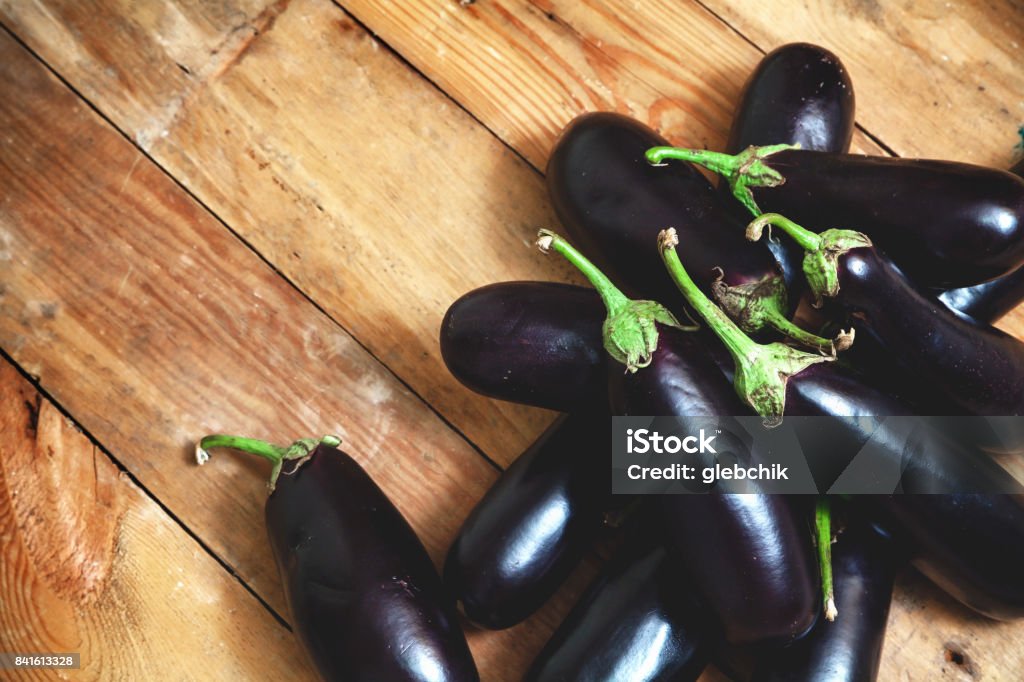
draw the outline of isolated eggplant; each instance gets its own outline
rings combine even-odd
[[[606,407],[605,355],[599,343],[595,348],[591,340],[600,339],[604,308],[599,298],[588,290],[570,285],[547,282],[490,284],[463,295],[450,306],[442,322],[440,337],[441,354],[450,372],[468,388],[491,397],[564,412],[580,410],[595,411],[595,406]],[[560,323],[567,306],[579,314],[577,326],[567,327]]]
[[[710,183],[694,168],[677,163],[670,168],[651,168],[643,158],[648,147],[666,143],[655,131],[623,115],[601,112],[577,116],[562,132],[548,160],[546,180],[551,202],[572,240],[615,280],[627,283],[628,290],[676,308],[680,298],[660,266],[653,245],[658,231],[670,225],[702,247],[687,254],[687,265],[703,290],[714,298],[745,329],[752,332],[774,330],[808,344],[830,349],[831,342],[808,333],[789,322],[797,300],[789,300],[779,265],[765,246],[745,244],[735,233],[741,224],[717,195]]]
[[[819,235],[805,229],[782,215],[768,213],[754,220],[747,231],[750,239],[759,239],[764,227],[770,225],[792,237],[806,252],[804,271],[814,296],[820,301],[826,297],[834,299],[850,313],[860,336],[870,335],[905,376],[926,385],[963,414],[983,416],[1024,416],[1024,343],[1006,333],[956,314],[934,299],[916,289],[893,262],[874,247],[866,235],[848,230],[827,230]]]
[[[640,550],[630,542],[604,569],[549,640],[524,678],[524,682],[592,682],[618,680],[633,682],[690,682],[697,679],[706,665],[708,638],[703,615],[695,605],[685,583],[662,547],[655,545]]]
[[[888,538],[863,522],[851,522],[839,535],[833,550],[833,572],[838,610],[842,615],[833,622],[821,620],[807,637],[790,647],[771,652],[761,657],[756,666],[752,682],[872,682],[877,679],[895,574],[902,551]]]
[[[816,610],[814,565],[807,535],[782,496],[759,494],[683,494],[657,496],[655,503],[669,552],[684,569],[689,582],[722,629],[723,637],[731,643],[785,643],[801,637],[814,624]],[[544,251],[556,251],[580,269],[596,287],[607,309],[603,345],[613,360],[609,365],[609,395],[614,414],[677,417],[686,433],[695,433],[728,417],[747,413],[714,361],[703,349],[696,333],[682,330],[665,308],[650,301],[630,301],[580,253],[555,234],[543,231],[538,244]]]
[[[649,150],[646,158],[655,165],[672,158],[701,164],[723,175],[733,188],[735,196],[756,216],[766,212],[780,213],[817,231],[836,226],[864,232],[892,257],[914,282],[922,286],[944,288],[978,284],[1009,273],[1024,263],[1024,180],[1006,171],[952,162],[842,154],[795,149],[789,144],[751,148],[735,156],[713,152],[663,147]]]
[[[1008,274],[979,285],[948,290],[942,293],[939,298],[945,305],[966,315],[983,324],[991,324],[1018,306],[1024,299],[1024,266]],[[1022,159],[1009,171],[1024,178],[1024,159]]]
[[[824,48],[806,43],[791,43],[775,49],[762,59],[745,84],[736,110],[725,151],[735,155],[751,146],[784,143],[799,145],[803,149],[837,152],[847,152],[854,128],[855,95],[849,76],[838,57]],[[795,300],[804,289],[800,266],[802,255],[790,242],[773,240],[765,244],[781,265],[789,295]],[[724,201],[743,223],[750,220],[745,208],[733,200],[728,182],[720,182],[718,190]]]
[[[602,526],[602,514],[611,499],[609,418],[607,412],[577,413],[560,417],[500,477],[469,514],[448,553],[444,569],[444,584],[461,604],[464,613],[472,622],[494,630],[509,627],[527,618],[553,594],[590,547]]]
[[[285,590],[295,633],[324,680],[364,681],[475,681],[479,678],[456,614],[430,558],[411,527],[378,486],[350,456],[337,449],[338,438],[302,439],[285,448],[244,437],[216,435],[203,438],[197,449],[197,462],[205,463],[210,449],[225,447],[259,455],[274,463],[265,513],[271,544]]]

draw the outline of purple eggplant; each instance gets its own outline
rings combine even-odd
[[[670,225],[702,247],[687,254],[687,265],[704,291],[712,297],[749,332],[774,330],[808,345],[831,349],[831,342],[807,333],[789,321],[796,302],[788,297],[781,270],[770,251],[763,246],[746,244],[736,230],[740,223],[707,180],[694,168],[679,164],[667,169],[652,168],[643,160],[646,149],[666,142],[642,123],[615,113],[592,113],[577,117],[564,129],[548,160],[546,180],[553,207],[570,236],[614,279],[628,283],[629,291],[662,301],[674,309],[681,299],[662,269],[653,246],[658,231]]]
[[[886,515],[893,529],[904,534],[918,553],[915,564],[946,591],[970,607],[993,618],[1014,618],[1024,616],[1024,487],[992,459],[969,449],[929,429],[921,428],[917,447],[909,451],[900,446],[880,448],[880,454],[904,467],[901,480],[906,493],[929,493],[953,490],[952,494],[906,494],[869,498],[868,505]],[[676,256],[672,231],[664,231],[658,241],[667,267],[689,303],[726,345],[736,365],[736,388],[760,414],[767,414],[760,405],[766,391],[782,391],[785,414],[810,415],[861,416],[842,420],[847,432],[832,436],[824,445],[829,448],[847,448],[870,438],[880,445],[902,442],[889,432],[890,424],[883,416],[914,414],[899,401],[855,380],[833,365],[817,364],[781,380],[776,378],[790,371],[761,350],[698,290]],[[774,219],[770,213],[755,220],[767,222]],[[744,382],[744,376],[756,378],[758,382]],[[984,494],[977,491],[995,491],[1004,494]],[[1015,548],[1005,552],[1004,543]]]
[[[506,283],[481,287],[461,297],[450,306],[443,320],[440,335],[441,354],[450,372],[466,386],[483,395],[564,412],[607,405],[604,370],[605,354],[600,346],[592,346],[592,338],[600,339],[604,308],[599,298],[587,290],[569,285],[552,283]],[[559,322],[568,307],[579,311],[581,323],[567,328]]]
[[[845,152],[850,145],[854,127],[855,96],[849,76],[838,57],[824,48],[809,43],[790,43],[775,49],[762,59],[744,86],[731,128],[726,148],[729,153],[737,153],[751,146],[783,143],[798,144],[801,148],[832,152]]]
[[[494,630],[509,627],[527,618],[551,596],[591,546],[602,525],[602,514],[610,503],[610,448],[607,413],[581,412],[561,417],[503,473],[471,512],[449,550],[444,569],[444,581],[451,594],[461,603],[463,612],[474,623]]]
[[[824,48],[806,43],[791,43],[777,48],[763,58],[745,84],[734,117],[726,148],[727,153],[736,154],[751,146],[784,143],[799,145],[803,149],[837,152],[847,152],[854,128],[855,96],[849,76],[838,57]],[[773,240],[765,243],[782,267],[788,294],[795,299],[804,288],[800,266],[802,255],[792,244],[784,241]],[[749,220],[745,208],[733,201],[728,183],[719,184],[719,195],[730,195],[724,201],[741,222]]]
[[[947,290],[939,296],[939,300],[949,308],[964,314],[982,324],[990,324],[1001,318],[1019,305],[1024,298],[1024,266],[1006,275],[982,284]]]
[[[197,461],[206,462],[208,449],[224,447],[257,454],[274,463],[265,513],[271,544],[284,587],[295,633],[324,680],[475,681],[479,678],[455,612],[429,556],[405,519],[356,461],[337,448],[338,438],[305,439],[283,448],[252,439],[217,435],[203,438],[197,449]]]
[[[1006,333],[957,314],[917,289],[888,257],[876,250],[866,235],[848,230],[827,230],[818,236],[779,214],[765,214],[751,222],[748,234],[752,240],[760,237],[764,226],[773,225],[794,239],[806,252],[804,270],[812,291],[819,301],[826,297],[834,299],[851,314],[859,335],[869,335],[901,370],[903,375],[927,386],[963,414],[983,416],[1024,416],[1024,343]]]
[[[844,615],[833,622],[820,621],[808,636],[791,647],[767,653],[757,663],[753,677],[754,682],[873,682],[877,678],[898,558],[901,553],[891,541],[866,524],[852,523],[840,534],[833,550],[833,573],[838,611]]]
[[[590,680],[628,680],[632,682],[690,682],[697,679],[706,665],[709,634],[703,624],[704,619],[663,548],[655,545],[640,549],[634,542],[608,564],[553,635],[536,659],[525,677],[524,682],[564,682]]]
[[[815,621],[815,574],[808,539],[784,497],[760,494],[659,495],[656,504],[665,529],[664,541],[709,611],[720,624],[725,639],[733,643],[784,643],[801,637]],[[537,244],[545,251],[554,250],[579,268],[596,287],[608,311],[603,327],[603,346],[615,363],[609,363],[609,394],[614,414],[676,417],[687,432],[694,433],[723,417],[747,413],[712,358],[703,349],[697,335],[683,330],[665,308],[650,301],[630,301],[591,263],[559,236],[544,231]]]
[[[885,516],[887,526],[906,536],[905,541],[915,546],[915,565],[956,598],[990,616],[1011,617],[1024,611],[1024,561],[1018,552],[1005,552],[1006,547],[1024,548],[1024,497],[1013,495],[937,494],[908,494],[891,496],[865,496],[858,499],[866,509]],[[911,415],[916,412],[904,402],[877,389],[834,363],[814,365],[790,380],[786,387],[786,413],[793,416],[833,415],[848,418],[849,431],[838,445],[832,435],[821,447],[857,449],[877,431],[886,415]],[[553,284],[516,282],[498,285],[510,304],[520,297],[529,301],[541,290],[547,290],[552,305],[535,313],[546,317],[533,323],[546,329],[544,343],[558,344],[560,326],[568,337],[587,344],[597,353],[602,347],[600,328],[603,312],[596,312],[600,298],[594,290]],[[976,490],[1011,490],[1019,487],[1000,466],[982,458],[977,469],[973,467],[975,458],[949,444],[922,463],[912,490],[951,489],[962,479]],[[573,383],[581,387],[606,377],[604,368],[583,362],[563,370],[576,374]],[[509,362],[527,368],[532,361],[531,344],[524,344],[520,353],[508,345]],[[581,392],[575,399],[581,405],[592,396]],[[508,395],[519,393],[520,387],[507,386]],[[723,357],[719,364],[731,363],[730,357]],[[980,534],[970,529],[994,529]],[[834,473],[825,472],[828,480],[836,478]],[[517,376],[533,376],[529,371]]]
[[[781,144],[764,147],[753,147],[736,155],[665,147],[649,149],[646,157],[654,165],[672,159],[699,163],[725,176],[736,196],[755,216],[765,212],[780,213],[817,230],[836,225],[861,230],[886,251],[917,284],[928,287],[947,288],[978,284],[1009,273],[1024,263],[1024,180],[1006,171],[952,162],[843,154],[795,149],[791,145]]]
[[[973,610],[993,619],[1004,620],[1024,618],[1024,490],[1014,494],[957,493],[945,495],[899,495],[883,497],[866,496],[856,501],[910,551],[913,565],[942,589]]]
[[[942,293],[938,298],[948,307],[958,311],[984,324],[991,324],[1012,310],[1024,300],[1024,267],[1020,267],[1009,274],[979,285],[948,290]],[[1010,171],[1018,176],[1024,177],[1024,159],[1021,159]]]

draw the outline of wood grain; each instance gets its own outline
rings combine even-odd
[[[204,433],[228,431],[284,442],[308,434],[334,433],[401,509],[438,563],[466,514],[497,474],[493,468],[335,324],[282,279],[5,35],[0,38],[0,129],[0,181],[6,189],[0,209],[0,240],[5,271],[0,308],[0,344],[50,392],[178,517],[280,613],[285,611],[262,521],[266,468],[243,458],[218,457],[201,472],[191,465],[192,444]],[[551,631],[594,568],[585,567],[551,605],[517,630],[471,638],[477,660],[500,679],[517,674]]]
[[[761,11],[763,5],[753,0],[703,0],[705,5],[765,50],[797,38],[821,44],[839,53],[850,71],[857,95],[857,119],[900,155],[947,158],[1008,168],[1019,139],[1018,130],[1024,122],[1024,72],[1020,67],[1024,54],[1024,13],[1016,0],[953,2],[938,0],[908,3],[897,0],[858,0],[773,3],[771,12]],[[638,12],[646,13],[646,3],[639,3]]]
[[[128,478],[7,362],[0,360],[0,563],[0,651],[28,653],[80,653],[81,670],[60,671],[76,679],[277,679],[316,680],[292,634]],[[9,680],[54,679],[55,670],[21,670]]]
[[[162,15],[140,5],[101,4],[97,12],[83,12],[76,3],[48,3],[45,14],[19,5],[7,8],[6,18],[59,72],[384,363],[497,462],[506,465],[552,420],[550,413],[485,399],[461,387],[444,368],[436,338],[446,308],[467,290],[502,279],[581,279],[559,260],[543,258],[530,246],[538,228],[555,224],[540,175],[326,0],[299,0],[270,6],[248,22],[263,28],[236,29],[214,3],[169,3]],[[217,41],[189,42],[219,21],[219,31],[252,34],[244,46],[189,57],[189,77],[164,80],[142,77],[124,83],[100,77],[102,58],[132,74],[161,63],[160,72],[182,73],[174,66],[190,49],[203,54]],[[107,25],[120,20],[135,42],[106,45]],[[73,26],[76,45],[47,38],[55,24]],[[84,63],[76,58],[81,51],[98,57]]]

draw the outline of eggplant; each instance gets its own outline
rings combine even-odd
[[[1008,274],[980,285],[947,290],[938,297],[948,307],[958,311],[984,324],[991,324],[1015,308],[1024,298],[1024,266]],[[1022,159],[1009,171],[1024,178],[1024,159]]]
[[[531,282],[495,284],[479,288],[461,297],[450,306],[442,322],[440,337],[441,354],[450,372],[468,388],[487,396],[563,412],[593,410],[594,406],[606,405],[605,354],[599,344],[595,347],[591,340],[600,338],[605,309],[599,298],[586,289],[565,284]],[[559,320],[569,306],[579,314],[577,325],[567,327]]]
[[[697,679],[706,665],[709,634],[703,624],[703,615],[695,605],[664,548],[657,545],[637,547],[632,543],[607,564],[539,654],[524,678],[524,682],[603,682],[609,680],[628,680],[632,682],[690,682]]]
[[[887,517],[894,531],[903,534],[918,553],[915,564],[938,585],[966,605],[989,617],[1006,619],[1024,616],[1024,487],[991,458],[968,450],[923,425],[909,451],[884,415],[913,414],[897,400],[864,384],[859,385],[834,365],[817,364],[786,377],[789,369],[762,351],[697,289],[678,259],[671,229],[659,235],[659,244],[665,264],[688,302],[727,346],[736,366],[736,388],[759,413],[766,414],[759,402],[769,391],[782,391],[785,414],[853,416],[842,420],[846,433],[832,434],[825,447],[846,449],[870,438],[879,446],[878,454],[903,468],[901,482],[907,494],[870,497],[867,503]],[[752,236],[757,236],[758,223],[776,220],[770,213],[752,222]],[[759,378],[758,382],[741,382],[743,375]],[[783,220],[781,226],[791,233],[789,221]],[[938,491],[954,491],[950,494],[918,494]],[[1004,551],[1005,543],[1014,547]]]
[[[560,416],[500,477],[470,513],[449,550],[444,569],[444,584],[462,606],[463,613],[474,623],[490,629],[507,628],[524,620],[546,602],[586,553],[601,528],[604,509],[610,506],[610,444],[607,431],[609,419],[606,413],[578,413]]]
[[[924,287],[949,288],[979,284],[1011,272],[1024,263],[1024,180],[1006,171],[953,162],[844,154],[796,149],[786,143],[763,147],[753,147],[737,155],[665,147],[649,149],[646,157],[654,165],[671,158],[698,163],[725,176],[737,198],[756,216],[766,212],[779,213],[817,230],[836,225],[862,231],[894,259],[914,282]]]
[[[759,238],[764,227],[770,225],[781,229],[806,251],[804,270],[814,295],[819,301],[826,297],[834,299],[856,320],[855,327],[860,336],[869,335],[905,376],[926,385],[962,414],[982,416],[1024,416],[1024,343],[1006,333],[957,314],[915,288],[893,261],[876,249],[864,234],[847,230],[827,230],[818,236],[779,214],[765,214],[751,222],[748,233],[751,239]]]
[[[982,324],[990,324],[1001,318],[1019,305],[1024,298],[1024,266],[1006,275],[982,284],[947,290],[941,293],[938,298],[944,305],[969,317]]]
[[[551,153],[546,170],[546,183],[555,211],[571,238],[614,280],[628,283],[629,291],[664,302],[674,309],[682,301],[658,262],[654,244],[658,230],[670,225],[702,246],[687,253],[687,265],[704,291],[716,299],[745,330],[756,332],[774,330],[808,345],[831,349],[832,342],[808,333],[789,322],[797,300],[788,297],[781,270],[767,247],[745,243],[737,229],[742,224],[720,199],[711,185],[696,169],[681,164],[665,169],[652,168],[644,161],[645,150],[666,141],[641,123],[622,115],[602,112],[580,115],[566,126]]]
[[[913,566],[946,592],[974,611],[996,620],[1024,619],[1024,492],[1013,494],[956,493],[945,495],[903,495],[857,498],[857,503],[901,544],[909,549]]]
[[[992,617],[1015,617],[1024,610],[1024,558],[1017,552],[1005,552],[1006,547],[1024,548],[1024,521],[1021,495],[987,495],[967,493],[950,495],[918,494],[858,497],[860,508],[884,518],[893,532],[905,535],[904,543],[915,546],[915,566],[960,601]],[[813,365],[786,382],[786,414],[793,416],[831,415],[848,418],[849,430],[840,444],[831,436],[821,447],[856,449],[875,434],[887,415],[911,415],[916,412],[906,403],[876,388],[835,363]],[[599,330],[601,313],[595,314],[596,306],[582,304],[587,297],[599,303],[599,295],[591,289],[543,283],[514,282],[501,285],[502,294],[510,303],[520,296],[531,300],[539,290],[546,290],[551,306],[534,312],[546,318],[534,322],[546,329],[545,342],[558,345],[560,326],[568,337],[582,341],[598,352],[603,342]],[[976,490],[1021,490],[1004,469],[984,458],[968,457],[960,448],[946,444],[938,454],[922,463],[912,490],[951,489],[962,479]],[[564,371],[577,373],[573,383],[582,386],[605,377],[605,369],[583,362]],[[523,351],[507,359],[527,367],[532,360],[531,344],[523,344]],[[822,472],[822,481],[834,480],[835,472]],[[993,528],[994,532],[975,533],[971,529]],[[720,358],[719,365],[732,364],[729,356]],[[581,403],[591,397],[582,393],[575,398]],[[506,387],[510,395],[517,393],[515,385]],[[505,346],[513,354],[515,346]],[[580,337],[580,330],[590,330]]]
[[[761,657],[756,666],[752,682],[872,682],[877,679],[895,575],[901,553],[890,539],[867,524],[854,522],[840,533],[833,550],[833,575],[838,611],[844,615],[833,622],[820,621],[806,638],[788,648],[771,652]]]
[[[764,494],[715,494],[658,495],[655,503],[664,527],[664,541],[709,611],[721,627],[724,638],[731,643],[785,643],[802,637],[816,621],[815,574],[808,539],[784,497]],[[698,433],[701,426],[719,423],[721,418],[747,413],[712,358],[703,349],[697,335],[683,330],[666,309],[650,301],[630,301],[578,251],[554,233],[542,231],[538,244],[544,252],[552,250],[566,258],[588,277],[604,301],[608,316],[603,326],[605,348],[616,363],[609,363],[609,397],[614,414],[676,417],[687,433]]]
[[[806,43],[790,43],[775,49],[763,58],[746,82],[740,96],[725,150],[728,154],[736,154],[751,146],[787,143],[806,149],[834,152],[847,152],[851,141],[854,127],[855,95],[849,75],[836,55],[821,47]],[[765,244],[782,267],[786,286],[790,296],[796,299],[804,288],[800,267],[802,255],[791,243],[773,239]],[[726,182],[720,182],[719,193],[740,222],[747,222],[746,209],[732,200],[730,188]]]
[[[854,128],[855,96],[849,75],[836,55],[822,47],[807,43],[791,43],[776,48],[762,59],[743,87],[726,146],[728,153],[737,153],[751,146],[784,143],[799,145],[803,149],[843,153],[849,148]]]
[[[248,438],[218,435],[203,437],[196,451],[198,463],[206,462],[209,449],[225,447],[259,455],[274,463],[265,511],[266,524],[297,637],[323,679],[354,681],[477,681],[479,677],[455,612],[428,554],[403,516],[355,460],[337,448],[338,438],[302,439],[285,448]]]

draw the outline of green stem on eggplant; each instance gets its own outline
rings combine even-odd
[[[838,258],[852,249],[872,246],[871,240],[862,233],[850,230],[832,229],[816,234],[781,215],[776,213],[766,213],[750,222],[745,234],[748,240],[755,241],[759,240],[766,226],[778,227],[796,242],[805,252],[803,263],[803,270],[811,291],[815,298],[815,307],[821,307],[823,297],[835,297],[839,292],[838,269]]]
[[[779,186],[785,182],[785,178],[765,161],[772,155],[781,151],[799,149],[800,145],[786,144],[779,144],[767,146],[752,146],[735,155],[705,150],[671,147],[653,147],[646,152],[647,161],[654,165],[663,165],[665,160],[682,160],[700,165],[722,176],[729,185],[735,197],[755,216],[761,215],[761,211],[754,200],[751,188]]]
[[[755,342],[700,290],[687,273],[676,252],[678,240],[675,230],[671,228],[659,232],[658,243],[659,251],[670,275],[692,308],[701,316],[730,352],[735,365],[734,387],[740,397],[765,419],[765,424],[771,426],[780,424],[784,413],[786,385],[790,377],[817,363],[835,360],[835,355],[825,356],[803,352],[781,343],[760,344]]]
[[[829,621],[834,621],[838,613],[835,602],[834,595],[831,546],[833,541],[831,518],[831,506],[828,497],[822,496],[816,501],[815,516],[816,540],[821,578],[823,606],[825,618]]]
[[[258,439],[222,434],[214,434],[202,438],[196,446],[195,455],[197,464],[204,465],[210,458],[209,450],[215,448],[228,448],[263,457],[272,463],[271,477],[268,483],[269,490],[273,492],[285,461],[292,460],[300,460],[296,468],[306,461],[319,444],[336,447],[342,442],[337,436],[326,435],[319,439],[310,438],[300,439],[288,446],[277,446]]]
[[[730,286],[723,283],[724,273],[719,278],[711,283],[711,292],[715,301],[744,332],[753,333],[766,329],[771,329],[802,346],[816,350],[821,353],[832,354],[846,350],[852,345],[854,333],[841,330],[832,340],[804,330],[791,321],[786,314],[786,289],[782,278],[770,277],[762,281]]]
[[[611,357],[626,366],[627,371],[634,372],[649,365],[658,343],[657,323],[688,331],[696,330],[697,326],[684,326],[662,305],[654,301],[629,299],[591,262],[563,238],[549,230],[540,230],[536,244],[544,254],[552,250],[561,255],[573,265],[591,282],[602,298],[608,313],[602,329],[604,347]]]

